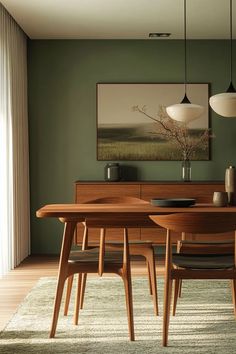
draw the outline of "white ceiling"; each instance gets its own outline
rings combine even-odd
[[[149,32],[172,32],[170,39],[183,39],[183,0],[0,0],[5,7],[30,38],[35,39],[147,39]],[[194,39],[220,39],[229,38],[229,0],[187,0],[187,37]],[[234,39],[236,36],[236,0],[233,0]]]

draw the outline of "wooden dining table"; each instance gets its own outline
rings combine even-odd
[[[90,218],[106,218],[106,226],[110,221],[114,228],[114,220],[116,220],[117,227],[144,227],[152,227],[156,226],[153,221],[149,218],[149,215],[155,215],[177,213],[199,213],[197,212],[211,213],[215,212],[222,213],[236,213],[236,206],[218,207],[211,204],[196,204],[190,207],[157,207],[148,203],[146,204],[134,204],[130,205],[124,204],[57,204],[45,205],[36,212],[37,217],[42,218],[57,218],[64,223],[64,229],[60,255],[57,286],[54,305],[54,309],[50,337],[54,337],[59,314],[61,299],[62,299],[64,284],[67,273],[68,261],[73,239],[74,233],[77,223],[83,222]]]

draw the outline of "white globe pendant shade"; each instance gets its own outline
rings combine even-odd
[[[200,117],[204,111],[204,107],[200,105],[188,103],[178,103],[180,104],[176,104],[166,107],[166,111],[169,117],[177,121],[187,124],[192,121]]]
[[[224,117],[236,117],[236,92],[227,92],[223,93],[217,94],[211,97],[210,98],[209,102],[212,109],[218,114]]]

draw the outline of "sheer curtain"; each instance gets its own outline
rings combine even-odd
[[[11,269],[18,265],[29,253],[30,242],[29,231],[29,185],[28,130],[27,105],[27,39],[25,34],[0,3],[0,276],[4,275]]]

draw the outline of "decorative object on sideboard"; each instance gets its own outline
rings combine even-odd
[[[182,180],[186,182],[190,182],[191,180],[191,161],[188,159],[183,159],[182,164]]]
[[[219,191],[217,191],[213,193],[213,204],[217,207],[223,207],[228,205],[228,194],[225,192]]]
[[[232,22],[232,0],[228,0],[230,1],[230,7],[229,5],[230,13],[230,83],[228,88],[226,92],[217,94],[211,97],[210,98],[209,102],[212,109],[218,114],[224,117],[236,117],[236,91],[233,85],[232,73],[233,57],[233,52],[232,47],[233,43]]]
[[[121,168],[119,164],[120,163],[110,163],[106,164],[104,169],[105,175],[105,181],[111,182],[115,181],[119,181],[121,178]]]
[[[186,0],[184,0],[184,56],[184,93],[185,91],[184,97],[181,103],[172,105],[167,107],[166,110],[168,115],[173,119],[178,121],[187,123],[196,119],[200,117],[204,111],[204,107],[198,104],[192,104],[187,96],[187,52],[186,47],[187,43],[186,18]]]
[[[234,166],[230,166],[226,169],[225,174],[225,191],[227,192],[228,196],[228,201],[229,205],[236,205],[236,173],[235,168]]]

